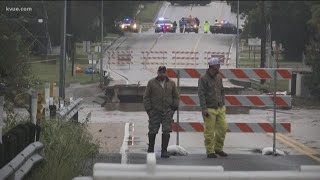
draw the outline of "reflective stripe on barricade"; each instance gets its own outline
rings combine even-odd
[[[259,107],[273,107],[274,105],[274,99],[273,95],[226,95],[225,98],[225,105],[228,106],[240,106]],[[198,95],[194,94],[186,95],[187,94],[184,94],[180,95],[180,106],[199,106],[200,104],[199,98]],[[291,105],[291,96],[277,96],[275,100],[276,105],[279,107],[290,107]]]
[[[227,125],[228,129],[227,132],[238,133],[269,133],[273,132],[273,124],[271,123],[228,123]],[[172,123],[172,128],[174,133],[175,132],[179,130],[179,132],[204,132],[204,124],[201,122],[180,122],[179,125],[176,123]],[[277,123],[276,126],[276,131],[282,133],[290,133],[291,131],[291,124],[289,123]]]
[[[290,69],[283,69],[277,68],[279,69],[271,68],[236,68],[232,69],[220,69],[220,74],[222,78],[239,79],[273,79],[274,77],[274,71],[278,72],[277,73],[277,79],[284,79],[288,80],[292,78],[292,70]],[[178,78],[178,71],[180,71],[180,78],[198,78],[203,74],[205,73],[207,69],[186,69],[180,68],[182,69],[174,68],[168,68],[167,73],[168,73],[168,77],[173,78]]]

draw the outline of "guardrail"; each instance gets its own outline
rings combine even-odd
[[[102,163],[95,163],[93,170],[93,177],[76,177],[72,180],[93,180],[116,179],[137,179],[141,180],[145,179],[162,180],[164,179],[169,180],[181,179],[196,180],[213,179],[211,180],[220,179],[239,180],[248,179],[271,180],[287,180],[291,179],[300,180],[318,180],[320,177],[320,166],[300,166],[300,171],[224,171],[224,168],[221,166],[194,166],[160,165],[156,165],[156,157],[154,153],[148,153],[147,158],[147,164],[124,164]]]
[[[60,119],[65,119],[67,121],[71,119],[72,118],[76,119],[77,121],[77,115],[79,110],[80,110],[82,102],[83,102],[83,98],[79,98],[69,104],[68,106],[62,108],[61,107],[57,113],[57,117]]]
[[[28,146],[13,159],[7,164],[2,168],[0,170],[0,179],[13,179],[18,180],[23,179],[23,178],[32,168],[36,163],[42,160],[43,160],[42,156],[38,154],[40,150],[42,150],[44,146],[41,142],[36,142],[32,143]]]

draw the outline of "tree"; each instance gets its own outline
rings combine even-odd
[[[312,66],[312,73],[310,79],[308,80],[308,84],[311,94],[315,96],[320,97],[320,3],[318,2],[310,2],[311,13],[311,17],[309,21],[307,22],[309,29],[309,41],[306,46],[306,59],[308,63]]]
[[[302,56],[302,52],[304,51],[307,40],[307,26],[306,22],[310,19],[310,8],[306,1],[270,1],[271,5],[271,12],[270,16],[271,22],[271,34],[272,41],[276,41],[282,43],[285,50],[284,54],[286,59],[295,60],[301,60]],[[264,14],[263,11],[263,3],[259,1],[258,3],[245,1],[244,2],[240,1],[240,12],[244,13],[247,17],[245,24],[244,31],[242,37],[246,38],[251,37],[259,37],[264,39],[264,28],[265,30],[263,19]],[[230,4],[233,10],[237,8],[237,1],[229,1]]]
[[[239,14],[248,14],[251,10],[256,8],[257,6],[258,1],[254,2],[255,1],[239,1]],[[226,0],[227,4],[231,6],[231,12],[236,13],[237,13],[237,6],[238,2],[233,0]]]
[[[0,20],[0,47],[1,51],[0,56],[0,60],[1,64],[0,69],[0,84],[4,87],[2,87],[0,92],[0,96],[5,96],[7,102],[15,102],[15,96],[21,93],[25,93],[34,83],[34,79],[32,76],[31,70],[29,64],[27,64],[27,60],[29,53],[26,44],[22,40],[20,34],[13,34],[10,28],[4,22]]]
[[[272,35],[272,40],[282,43],[286,50],[284,52],[286,59],[297,61],[301,61],[302,57],[302,53],[305,49],[305,45],[308,39],[307,26],[307,22],[311,16],[310,12],[310,8],[306,1],[272,1],[272,21],[271,25]]]

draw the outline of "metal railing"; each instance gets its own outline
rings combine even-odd
[[[2,168],[0,170],[0,179],[11,179],[18,180],[23,179],[23,178],[32,168],[35,164],[43,159],[41,155],[39,155],[39,152],[43,149],[44,145],[40,142],[35,142],[33,143],[32,143],[28,146],[13,159],[7,164]]]
[[[58,112],[57,113],[57,117],[60,119],[65,119],[67,121],[74,117],[77,114],[81,107],[82,101],[83,103],[83,98],[79,98],[69,104],[68,106],[60,108]]]

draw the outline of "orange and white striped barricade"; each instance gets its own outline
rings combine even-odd
[[[235,106],[256,107],[273,107],[275,102],[277,107],[290,107],[291,105],[291,96],[284,95],[282,96],[278,96],[275,98],[271,95],[225,95],[225,106]],[[198,95],[194,94],[182,94],[184,95],[180,95],[180,106],[199,106],[200,103]]]
[[[290,125],[287,123],[276,123],[276,107],[291,107],[291,96],[277,96],[276,91],[277,84],[277,80],[290,80],[292,77],[292,69],[274,68],[235,68],[233,69],[220,69],[219,73],[222,78],[239,79],[272,79],[274,82],[274,90],[273,95],[229,95],[225,96],[225,106],[246,106],[269,107],[273,107],[274,111],[274,116],[273,127],[272,131],[274,135],[273,142],[273,153],[276,154],[275,149],[276,141],[275,137],[277,131],[280,131],[281,127],[286,127],[286,132],[290,132]],[[207,69],[194,69],[188,68],[184,69],[172,68],[168,68],[167,73],[169,78],[177,78],[177,85],[179,89],[180,78],[198,78],[205,73]],[[181,106],[199,106],[199,100],[197,95],[180,94],[180,102]],[[176,126],[177,136],[177,145],[179,142],[179,133],[180,129],[179,122],[179,109],[177,112],[177,123],[173,124],[173,126]],[[247,126],[258,129],[261,125],[254,123]],[[239,127],[237,126],[231,125],[231,127]],[[245,131],[238,131],[241,132],[247,132]],[[260,131],[263,132],[268,132],[266,131]]]
[[[221,78],[238,79],[269,79],[286,80],[290,80],[292,77],[292,73],[290,69],[278,68],[234,68],[232,69],[220,69],[220,70],[219,74],[223,77]],[[180,68],[181,69],[175,68],[168,68],[167,72],[169,77],[174,78],[186,78],[198,78],[203,74],[205,73],[207,69]]]
[[[227,123],[228,127],[227,132],[236,133],[272,133],[274,130],[273,123],[234,123],[229,122],[231,123]],[[172,126],[173,132],[204,132],[204,124],[201,122],[181,122],[179,123],[173,123]],[[285,133],[290,133],[291,131],[291,124],[289,123],[277,123],[276,126],[276,132]]]
[[[114,60],[117,60],[116,53],[115,52],[117,51],[111,50],[106,50],[107,60],[109,65],[109,61],[110,62]]]
[[[129,70],[130,68],[130,64],[132,64],[132,55],[133,51],[129,50],[108,50],[106,51],[109,67],[111,64],[116,65],[129,65]]]
[[[129,64],[129,70],[130,68],[131,63],[132,65],[132,61],[133,55],[132,57],[133,51],[131,50],[120,50],[116,51],[117,53],[117,59],[119,63],[128,64]]]
[[[228,65],[229,57],[230,53],[228,52],[222,52],[208,51],[204,51],[205,56],[204,59],[207,60],[211,58],[211,57],[215,57],[219,59],[221,64],[224,65]]]
[[[143,55],[142,60],[143,58],[143,63],[145,66],[143,67],[146,67],[147,64],[156,65],[164,65],[166,64],[165,61],[168,57],[167,56],[167,51],[141,51],[142,55]],[[162,60],[162,64],[158,62],[149,62],[149,60]]]
[[[196,61],[199,59],[199,52],[189,51],[172,51],[172,54],[174,54],[174,56],[172,56],[172,59],[176,61],[174,62],[175,66],[177,64],[176,60],[194,60],[194,65],[197,65]]]

